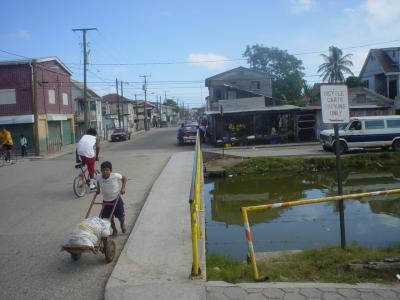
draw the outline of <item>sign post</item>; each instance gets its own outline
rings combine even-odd
[[[339,137],[339,133],[338,124],[349,122],[349,116],[348,93],[346,85],[322,85],[320,90],[321,98],[322,117],[324,123],[330,124],[334,124],[336,164],[336,168],[338,187],[338,195],[343,195],[342,177],[340,157],[341,151],[342,153]],[[344,213],[344,207],[343,200],[339,200],[340,225],[341,241],[341,247],[346,248],[345,228]]]

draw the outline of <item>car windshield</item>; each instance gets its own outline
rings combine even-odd
[[[338,127],[339,130],[345,130],[348,125],[348,123],[341,123],[343,124],[339,124]]]
[[[197,128],[195,127],[185,127],[184,126],[183,131],[188,132],[196,132],[197,130]]]
[[[124,132],[124,129],[115,129],[114,132],[118,133],[119,132]]]

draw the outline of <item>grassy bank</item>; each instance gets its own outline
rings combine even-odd
[[[225,167],[226,175],[247,175],[266,174],[271,171],[282,171],[299,172],[308,171],[312,172],[332,170],[335,169],[335,157],[297,157],[293,158],[267,157],[258,157],[248,159],[232,167]],[[341,157],[341,161],[343,169],[352,168],[387,169],[399,166],[400,162],[400,153],[394,152],[386,152],[382,153],[368,153],[345,155]]]
[[[369,261],[376,261],[384,258],[400,256],[400,244],[394,247],[374,250],[356,245],[352,245],[343,250],[339,247],[328,247],[316,249],[306,250],[299,253],[287,254],[278,257],[272,258],[267,261],[258,262],[258,267],[260,275],[265,275],[269,276],[269,281],[274,282],[323,282],[346,283],[372,282],[379,283],[393,283],[397,281],[395,275],[400,270],[378,270],[362,269],[349,271],[347,264],[354,260]],[[208,280],[221,280],[233,283],[242,282],[253,282],[251,266],[247,263],[215,255],[207,255],[207,272]]]

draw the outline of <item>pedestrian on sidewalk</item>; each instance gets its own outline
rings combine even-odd
[[[98,194],[102,193],[103,200],[103,204],[112,204],[104,206],[101,212],[101,218],[109,218],[116,200],[117,202],[113,216],[111,216],[111,226],[113,230],[113,236],[117,236],[117,231],[114,219],[114,216],[118,218],[120,223],[120,226],[122,233],[126,233],[124,204],[122,199],[120,195],[125,194],[125,187],[127,179],[126,176],[122,175],[119,173],[112,172],[112,165],[110,161],[106,161],[101,164],[101,174],[97,174],[97,189],[96,193]]]
[[[96,129],[92,128],[89,128],[86,133],[86,134],[82,136],[76,148],[76,162],[78,163],[82,162],[83,165],[87,165],[88,170],[90,179],[90,189],[94,189],[96,188],[94,176],[95,172],[95,164],[98,159],[100,148],[99,144],[100,144]]]
[[[12,156],[13,145],[13,141],[11,133],[5,128],[4,127],[0,133],[0,141],[2,144],[2,151],[5,151],[7,158],[6,156],[6,161],[12,162],[13,154]]]
[[[20,137],[20,142],[21,156],[23,157],[27,156],[27,140],[25,136],[23,135],[25,134],[21,134]]]

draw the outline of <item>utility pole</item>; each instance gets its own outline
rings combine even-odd
[[[97,30],[97,28],[82,28],[78,29],[73,29],[71,30],[75,32],[78,31],[82,31],[83,37],[83,45],[84,65],[84,85],[83,98],[85,110],[84,117],[85,127],[86,131],[90,126],[90,109],[89,104],[87,100],[87,74],[86,76],[87,68],[87,54],[86,45],[87,47],[86,38],[86,32],[92,30]]]
[[[179,103],[179,98],[177,98],[177,102],[179,111],[179,119],[181,124],[182,122],[181,123],[182,120],[182,114],[181,105],[179,104],[180,102]]]
[[[143,77],[144,79],[143,89],[145,97],[144,108],[144,123],[145,129],[146,131],[150,129],[148,129],[147,118],[147,77],[151,77],[151,75],[142,75],[138,77]]]
[[[116,90],[117,102],[117,106],[118,120],[119,128],[121,128],[121,124],[120,111],[120,101],[118,91],[118,79],[116,79]]]
[[[135,100],[135,110],[136,116],[135,129],[137,130],[139,128],[139,124],[138,109],[137,94],[134,94]]]
[[[38,105],[37,84],[38,84],[37,79],[37,63],[36,59],[32,59],[32,76],[33,80],[32,84],[33,100],[33,104],[34,124],[34,131],[33,129],[34,143],[35,151],[36,155],[40,155],[39,131],[39,118]]]
[[[185,103],[183,100],[183,119],[186,120],[186,114],[185,107]]]
[[[125,116],[124,109],[124,104],[123,89],[123,81],[120,82],[121,86],[121,94],[122,110],[122,120],[123,128],[125,128],[125,119],[124,114]]]
[[[159,98],[157,94],[157,103],[158,117],[157,119],[158,127],[161,127],[161,108],[160,110],[161,106],[161,97]]]

